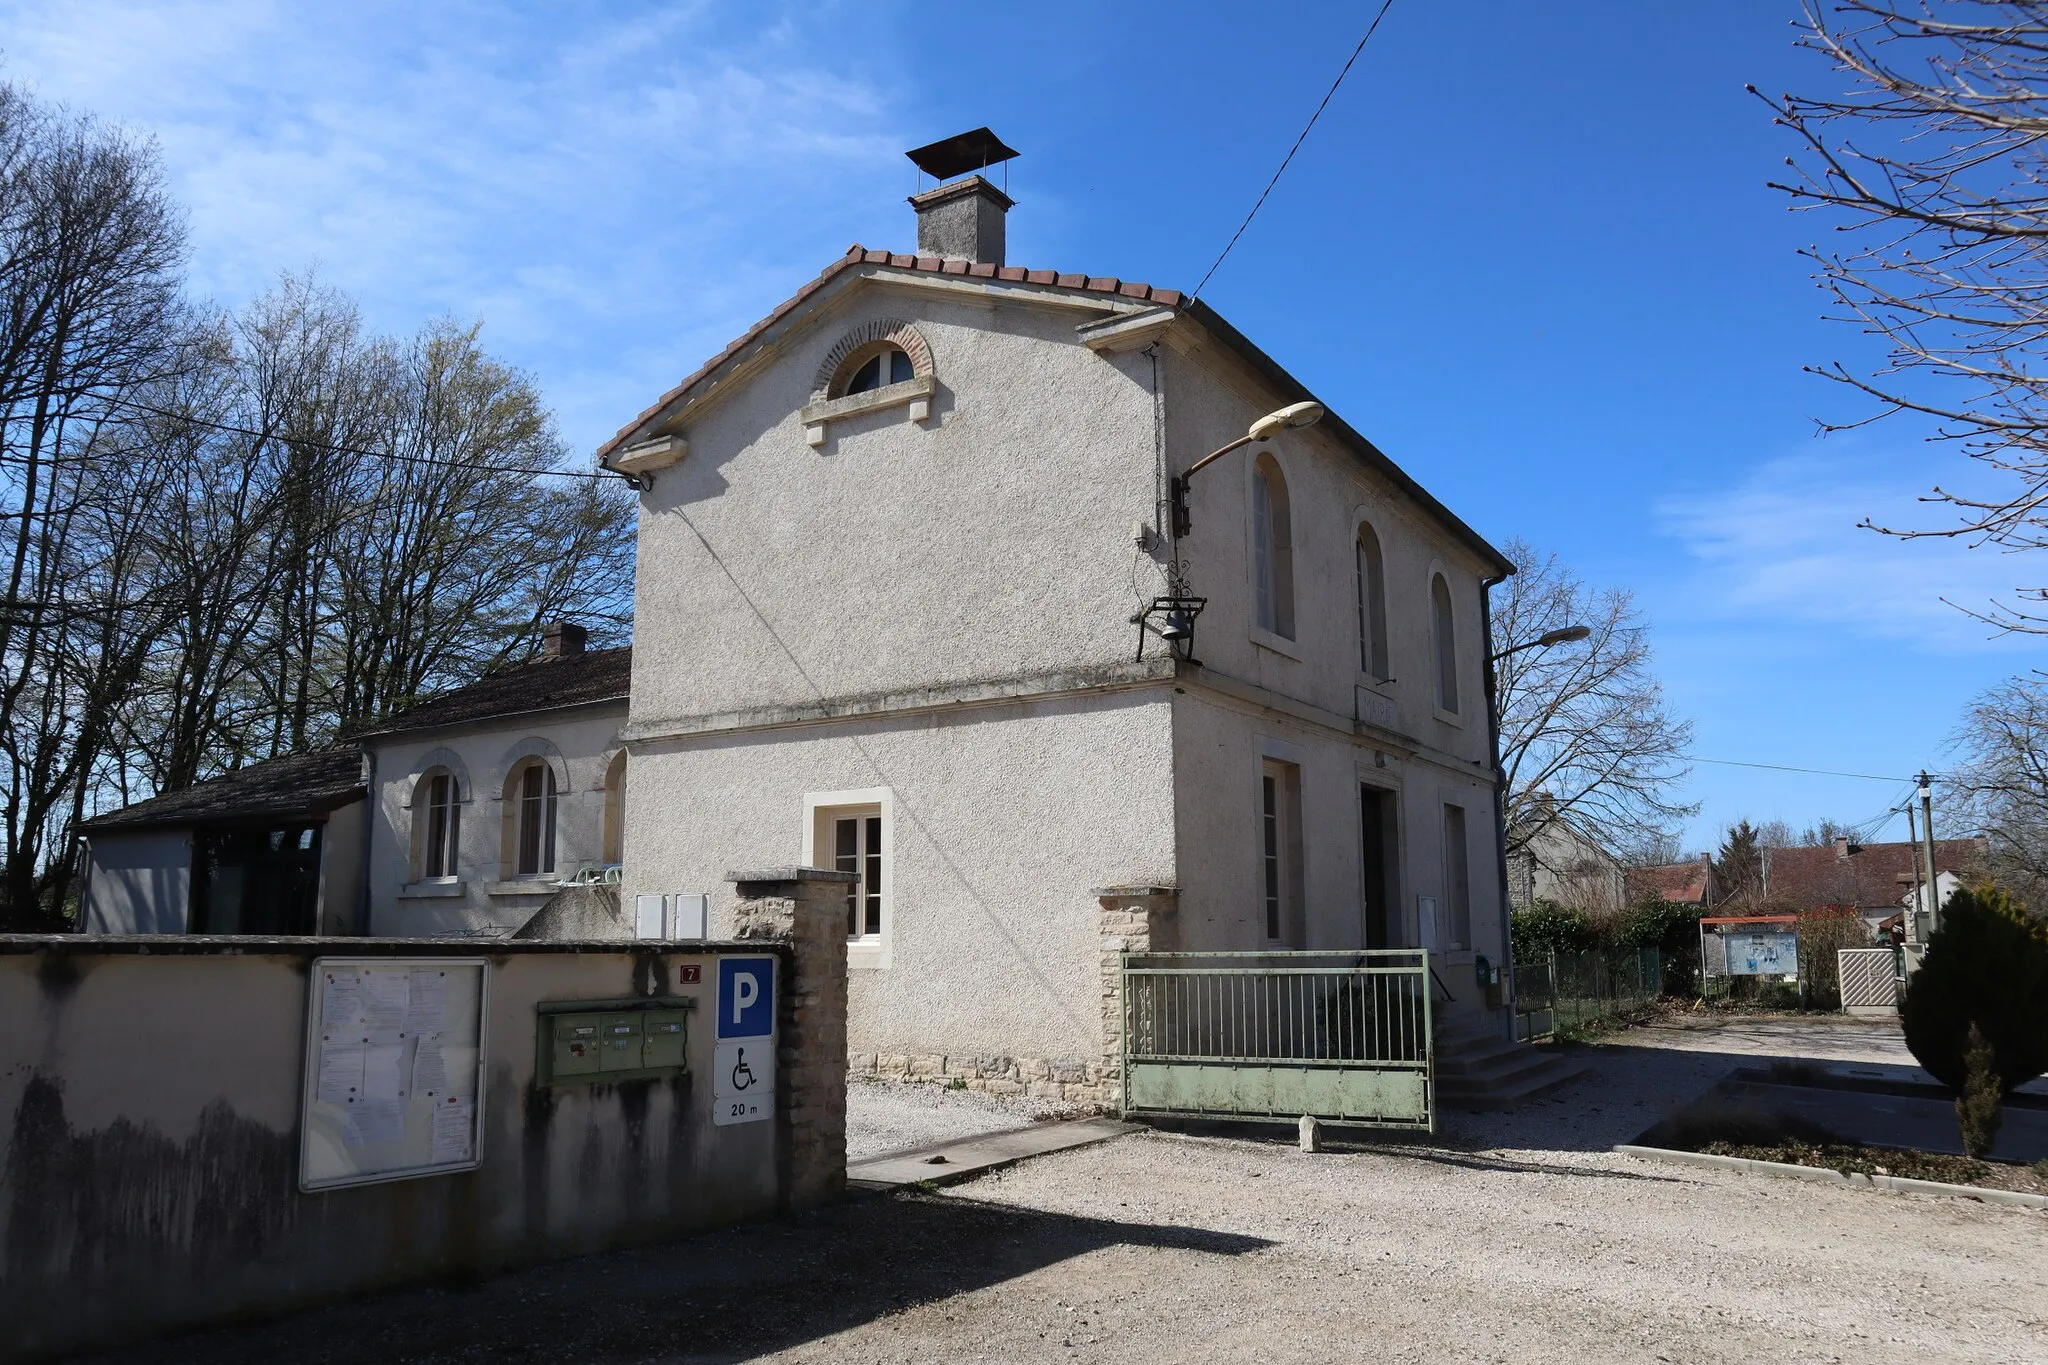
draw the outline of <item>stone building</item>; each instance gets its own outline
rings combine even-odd
[[[586,651],[583,628],[561,622],[547,627],[540,657],[449,691],[328,749],[277,758],[97,817],[82,827],[86,856],[80,929],[89,933],[231,933],[502,937],[520,930],[569,878],[616,879],[624,817],[625,755],[618,735],[626,719],[631,649]]]
[[[857,872],[847,895],[853,1050],[987,1078],[1088,1078],[1115,1038],[1103,1020],[1104,959],[1126,939],[1200,950],[1428,945],[1439,950],[1440,1012],[1504,1029],[1474,969],[1507,956],[1486,685],[1486,587],[1512,571],[1498,552],[1336,413],[1307,426],[1254,422],[1313,395],[1205,303],[1138,282],[1010,266],[1003,254],[1010,197],[977,173],[917,195],[918,254],[856,247],[630,422],[599,453],[640,487],[638,580],[627,749],[633,777],[624,833],[626,893],[709,893],[714,936],[730,926],[729,866],[799,864]],[[1191,466],[1233,441],[1241,446],[1190,476]]]

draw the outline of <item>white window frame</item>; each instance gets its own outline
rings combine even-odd
[[[517,780],[517,789],[510,798],[515,803],[512,820],[511,879],[526,881],[554,879],[561,865],[560,814],[563,786],[550,763],[542,756],[529,756],[516,763],[511,776]],[[522,869],[530,799],[537,811],[535,869]],[[541,791],[536,798],[528,798],[524,792],[526,772],[536,770],[542,772]]]
[[[1473,951],[1473,864],[1471,849],[1472,807],[1458,801],[1443,800],[1440,809],[1440,839],[1443,861],[1443,887],[1439,933],[1444,955],[1450,961],[1465,961]],[[1462,839],[1453,840],[1453,823],[1458,826]],[[1454,810],[1458,812],[1455,823],[1452,816]]]
[[[436,764],[416,779],[412,811],[417,830],[415,836],[414,885],[457,883],[460,879],[462,807],[464,803],[460,779],[451,768]],[[447,802],[437,811],[433,796],[435,782],[447,783]],[[443,847],[443,867],[433,867],[432,849],[438,834]]]
[[[832,870],[834,854],[831,831],[833,820],[860,815],[878,815],[881,821],[881,933],[847,940],[849,969],[878,970],[892,967],[897,883],[893,852],[894,836],[894,796],[892,788],[878,787],[805,793],[803,800],[801,865]]]
[[[1299,578],[1295,564],[1299,534],[1293,509],[1293,480],[1276,453],[1264,450],[1246,463],[1246,533],[1250,606],[1248,633],[1252,643],[1298,661],[1302,660]],[[1284,551],[1272,538],[1272,510],[1260,466],[1269,461],[1277,477],[1287,506],[1287,539]],[[1277,629],[1285,624],[1292,634]]]
[[[1258,940],[1272,948],[1303,948],[1308,930],[1306,915],[1307,850],[1304,826],[1305,772],[1297,747],[1272,740],[1262,742],[1255,798],[1258,902]],[[1278,935],[1272,934],[1274,888],[1269,879],[1269,868],[1278,873]],[[1267,811],[1267,782],[1272,781],[1278,806],[1271,817]]]
[[[1459,639],[1461,614],[1450,571],[1434,561],[1429,568],[1425,596],[1431,651],[1429,663],[1429,688],[1434,715],[1439,721],[1459,727],[1464,726],[1469,692],[1463,672],[1464,655]],[[1447,640],[1438,617],[1435,588],[1438,579],[1443,582],[1450,621]],[[1455,709],[1444,706],[1443,672],[1446,649],[1449,653],[1450,680],[1456,694],[1449,699],[1458,703]]]

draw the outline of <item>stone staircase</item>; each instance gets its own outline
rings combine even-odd
[[[1475,1020],[1440,1027],[1435,1035],[1436,1101],[1441,1108],[1469,1110],[1505,1110],[1564,1086],[1591,1068],[1552,1049],[1506,1040],[1491,1025]]]

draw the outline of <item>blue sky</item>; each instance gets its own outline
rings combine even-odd
[[[1872,363],[1869,340],[1829,322],[1795,248],[1827,232],[1765,187],[1791,147],[1744,85],[1814,90],[1834,79],[1791,45],[1791,0],[1731,0],[1709,5],[1399,1],[1273,197],[1203,295],[1486,535],[1554,548],[1590,582],[1631,587],[1650,615],[1672,707],[1695,722],[1700,756],[1891,775],[1933,765],[1969,696],[2040,659],[2032,641],[1995,641],[1938,599],[1981,600],[2040,571],[1947,543],[1900,544],[1855,528],[1861,517],[1912,523],[1926,486],[1969,482],[1961,457],[1898,425],[1819,440],[1812,419],[1862,415],[1852,396],[1800,372],[1804,363]],[[3,70],[43,95],[155,133],[192,225],[195,288],[230,306],[307,267],[360,298],[373,325],[399,332],[436,313],[484,321],[486,345],[537,376],[576,449],[585,451],[854,242],[912,245],[907,147],[986,122],[1025,153],[1011,168],[1010,260],[1190,288],[1221,248],[1363,30],[1372,5],[900,4],[297,5],[64,0],[0,4]],[[1692,773],[1696,846],[1733,817],[1867,820],[1904,787],[1701,764]]]

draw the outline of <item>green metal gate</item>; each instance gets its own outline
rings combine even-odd
[[[1419,948],[1347,952],[1126,953],[1122,965],[1124,1111],[1131,1115],[1159,1114],[1267,1121],[1309,1115],[1337,1124],[1434,1130],[1429,954]]]

